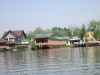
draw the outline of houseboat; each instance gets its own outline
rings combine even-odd
[[[48,35],[46,34],[40,34],[42,35],[38,35],[35,39],[35,44],[37,45],[38,49],[48,49],[53,48],[62,47],[66,46],[66,39],[62,37],[56,37],[55,34]]]
[[[23,46],[28,47],[28,45],[29,41],[27,40],[26,39],[26,35],[23,30],[18,30],[12,31],[14,30],[8,30],[10,31],[5,31],[2,37],[2,40],[6,42],[0,42],[0,51],[4,51],[6,49],[13,48],[11,47]]]
[[[10,48],[15,46],[15,43],[9,42],[0,42],[0,51],[5,51]]]
[[[100,41],[90,41],[86,42],[86,47],[89,47],[100,46]]]
[[[70,39],[70,47],[85,47],[86,45],[82,39],[77,37],[74,37]]]

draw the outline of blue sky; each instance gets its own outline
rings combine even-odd
[[[44,28],[44,29],[48,28],[51,29],[51,28],[56,26],[57,27],[68,27],[72,25],[75,25],[80,27],[82,24],[83,22],[86,26],[91,20],[100,20],[100,0],[0,0],[0,37],[1,37],[4,31],[13,30],[22,30],[22,29],[26,32],[30,31],[34,31],[36,27],[40,26]]]

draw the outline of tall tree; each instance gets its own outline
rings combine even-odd
[[[43,28],[39,26],[34,30],[35,35],[36,34],[44,34],[45,32]]]
[[[77,36],[78,38],[80,33],[80,28],[75,25],[70,25],[69,28],[71,32],[71,37]]]
[[[80,33],[80,30],[82,30],[78,27],[74,27],[73,32],[73,36],[75,36],[79,37]]]
[[[30,40],[35,37],[34,32],[32,31],[28,32],[26,34],[27,39]]]
[[[72,37],[72,32],[68,27],[67,31],[68,37]]]
[[[90,21],[89,25],[88,30],[92,30],[94,33],[94,37],[95,39],[100,40],[100,20],[98,21],[93,20],[91,21]]]
[[[82,40],[85,35],[86,31],[85,25],[83,23],[81,29],[80,34],[80,38],[81,36]]]

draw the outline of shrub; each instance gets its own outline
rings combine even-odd
[[[25,50],[27,48],[24,46],[18,46],[17,49],[20,50]]]
[[[31,43],[31,48],[32,50],[36,50],[37,48],[38,47],[34,44],[36,43]]]

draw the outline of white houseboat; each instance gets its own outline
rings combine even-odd
[[[70,39],[70,47],[85,47],[84,41],[80,38],[76,37],[74,37]]]

